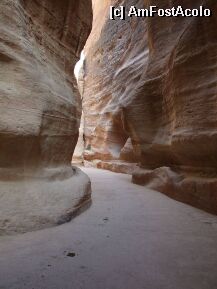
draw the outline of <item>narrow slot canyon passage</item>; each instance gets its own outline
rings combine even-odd
[[[217,2],[205,0],[0,0],[0,217],[0,289],[217,289],[217,72]],[[163,17],[162,13],[175,13],[176,9],[207,15],[189,16],[182,15]],[[154,17],[136,15],[136,10],[144,14],[150,12],[154,6],[156,10]],[[110,14],[116,10],[116,16]]]
[[[161,193],[149,190],[131,183],[130,176],[92,168],[83,168],[84,172],[89,175],[92,183],[92,195],[93,203],[91,207],[69,223],[53,228],[17,236],[6,237],[0,238],[0,288],[21,289],[70,289],[74,288],[79,289],[169,289],[216,289],[217,273],[217,217],[171,199]],[[68,257],[68,253],[74,253],[75,257]]]

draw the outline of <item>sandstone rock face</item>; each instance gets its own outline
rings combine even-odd
[[[92,17],[92,6],[90,0],[64,0],[60,1],[46,0],[1,0],[0,7],[0,146],[0,234],[26,231],[48,226],[62,222],[70,216],[82,201],[90,199],[90,188],[89,179],[79,170],[71,168],[71,158],[77,141],[81,112],[81,99],[76,87],[76,81],[73,74],[74,66],[78,59],[91,29]],[[77,176],[79,182],[75,181]]]
[[[140,36],[145,34],[146,28],[146,24],[144,20],[138,18],[113,21],[109,20],[109,6],[118,4],[129,5],[137,4],[137,7],[144,7],[144,0],[118,1],[99,1],[93,0],[93,14],[94,16],[92,32],[85,47],[84,75],[83,106],[85,122],[85,150],[84,157],[86,161],[100,160],[103,161],[105,166],[113,167],[116,172],[119,168],[122,172],[126,172],[121,169],[124,161],[135,163],[137,159],[133,149],[129,134],[125,129],[124,111],[134,94],[135,85],[138,84],[144,68],[146,64],[147,44],[145,38]]]
[[[132,4],[142,9],[150,5],[156,5],[160,8],[170,8],[177,5],[181,5],[185,8],[198,8],[202,1],[198,0],[188,1],[153,0],[131,1],[102,1],[101,5],[95,0],[94,13],[94,27],[86,47],[84,98],[86,148],[85,157],[88,160],[98,159],[102,160],[121,159],[123,150],[128,151],[127,156],[128,161],[135,158],[129,149],[131,139],[136,157],[139,159],[139,166],[133,174],[133,181],[163,192],[177,199],[207,210],[217,213],[217,135],[216,110],[217,92],[216,78],[217,48],[216,12],[217,6],[215,1],[203,1],[204,7],[212,9],[213,17],[181,17],[127,18],[126,21],[108,19],[108,6],[121,4],[129,8]]]

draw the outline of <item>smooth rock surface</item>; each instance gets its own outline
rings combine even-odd
[[[146,41],[142,35],[145,34],[146,26],[144,19],[138,18],[128,18],[124,21],[120,20],[113,21],[109,19],[109,6],[121,4],[127,7],[134,4],[141,8],[145,5],[143,0],[118,1],[105,1],[93,0],[93,28],[86,45],[84,51],[85,58],[84,63],[84,79],[83,102],[84,117],[85,149],[84,158],[88,161],[99,159],[103,161],[121,160],[135,163],[137,160],[133,151],[132,145],[127,132],[124,127],[124,108],[133,96],[132,89],[138,82],[143,71],[146,61]],[[128,153],[122,153],[123,150]]]
[[[93,188],[93,204],[89,209],[69,223],[53,228],[13,237],[0,237],[0,289],[6,289],[100,289],[186,289],[216,289],[217,279],[217,217],[173,200],[162,194],[131,183],[130,176],[94,169],[83,169],[90,176]]]
[[[66,169],[60,167],[53,169],[43,169],[43,176],[29,171],[29,175],[17,177],[17,179],[11,178],[11,180],[4,181],[0,180],[0,236],[5,235],[11,235],[33,231],[58,225],[60,225],[71,220],[75,216],[81,212],[89,206],[91,202],[91,186],[89,178],[79,169],[75,167]]]
[[[64,0],[60,1],[46,0],[1,0],[0,5],[0,132],[0,208],[1,216],[0,231],[5,231],[9,224],[18,231],[23,231],[23,226],[29,230],[46,226],[58,219],[71,207],[71,211],[79,200],[89,198],[90,186],[88,178],[79,171],[80,184],[76,185],[76,172],[71,169],[71,159],[77,141],[81,112],[81,101],[73,71],[91,29],[92,17],[92,9],[91,0]],[[58,198],[66,198],[65,207],[62,201],[58,209]],[[18,223],[22,215],[25,219],[24,223]],[[29,216],[29,225],[25,224]],[[52,203],[53,207],[47,210]],[[31,206],[34,212],[30,213]]]
[[[212,17],[148,17],[144,18],[126,17],[126,21],[118,20],[109,20],[109,5],[117,6],[121,4],[128,10],[132,4],[140,8],[146,8],[150,5],[156,5],[160,8],[169,8],[180,5],[184,8],[199,8],[201,0],[172,1],[168,0],[144,0],[114,1],[94,1],[94,16],[93,29],[85,48],[84,97],[85,129],[86,148],[84,156],[87,161],[99,160],[103,162],[115,160],[124,160],[133,163],[138,160],[141,168],[136,170],[133,174],[133,181],[151,187],[180,200],[217,214],[217,124],[216,119],[217,83],[216,78],[217,56],[217,32],[216,28],[217,16],[217,6],[216,1],[203,0],[203,6],[212,10]]]
[[[141,151],[140,164],[142,170],[134,172],[133,178],[135,182],[143,180],[143,184],[167,194],[175,198],[217,214],[217,173],[216,168],[217,162],[216,113],[217,89],[216,74],[212,72],[217,68],[217,33],[216,29],[217,13],[217,4],[213,1],[204,1],[203,6],[212,10],[212,17],[197,17],[187,18],[183,17],[167,18],[156,17],[147,19],[148,29],[147,34],[149,54],[148,65],[142,75],[140,84],[131,102],[126,109],[126,118],[133,143],[138,143]],[[197,8],[201,5],[201,1],[175,1],[185,8]],[[160,8],[170,7],[170,0],[157,1]],[[146,1],[150,4],[156,4],[155,1]],[[151,174],[145,170],[153,170]]]

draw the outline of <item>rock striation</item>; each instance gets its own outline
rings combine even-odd
[[[177,199],[207,210],[217,213],[217,195],[216,188],[217,184],[216,173],[217,156],[216,143],[216,109],[214,104],[217,99],[216,75],[212,72],[216,69],[217,59],[216,48],[217,48],[215,23],[217,19],[216,11],[217,5],[212,1],[204,1],[204,5],[213,11],[212,17],[174,18],[151,18],[147,19],[149,28],[147,36],[149,41],[149,59],[147,68],[142,77],[142,87],[138,88],[134,98],[127,109],[126,116],[133,141],[139,144],[141,151],[141,170],[136,171],[133,175],[134,182],[143,184],[163,192]],[[202,1],[187,1],[178,3],[186,8],[198,8]],[[160,1],[159,6],[163,8],[169,5],[169,1]]]
[[[64,0],[60,1],[46,0],[1,0],[0,5],[0,126],[0,234],[6,234],[29,231],[46,227],[61,223],[68,220],[81,205],[90,201],[90,183],[88,177],[79,170],[71,167],[71,158],[77,141],[81,112],[81,101],[73,71],[90,31],[92,22],[92,7],[91,0]]]
[[[84,121],[85,147],[84,158],[86,162],[92,162],[98,160],[97,167],[109,168],[115,171],[128,172],[132,173],[132,166],[127,165],[126,162],[137,163],[137,156],[134,152],[129,132],[125,130],[125,108],[134,95],[132,89],[138,83],[146,64],[147,44],[142,36],[146,30],[146,24],[144,19],[133,19],[129,18],[125,21],[119,20],[113,21],[109,20],[109,6],[121,4],[128,6],[135,4],[139,7],[144,7],[144,0],[116,1],[101,1],[93,0],[93,28],[84,50],[85,59],[84,62],[84,80],[83,99]]]
[[[216,77],[217,57],[216,2],[207,0],[175,1],[165,0],[95,1],[93,29],[85,48],[85,64],[83,101],[84,105],[85,133],[86,144],[85,159],[89,161],[98,160],[102,162],[114,160],[119,162],[123,158],[131,162],[139,161],[139,165],[133,173],[133,182],[145,185],[162,192],[176,199],[217,214],[217,130],[216,115],[217,87]],[[128,8],[132,5],[142,8],[146,8],[150,5],[156,5],[160,8],[170,8],[181,4],[184,8],[197,8],[201,5],[212,10],[212,17],[161,17],[145,18],[127,17],[125,21],[119,20],[109,20],[109,14],[108,9],[110,4],[114,6],[121,4]]]

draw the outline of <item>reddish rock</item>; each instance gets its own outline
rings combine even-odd
[[[216,188],[217,144],[217,131],[216,115],[217,87],[216,83],[217,43],[216,16],[217,6],[215,1],[203,1],[203,7],[212,9],[212,17],[161,17],[145,18],[127,17],[125,21],[119,20],[109,20],[109,5],[119,5],[120,3],[128,8],[132,5],[142,8],[146,8],[150,5],[156,5],[160,8],[169,8],[180,5],[185,8],[198,8],[201,4],[200,0],[171,1],[167,0],[150,1],[146,0],[116,1],[94,1],[94,20],[92,32],[85,48],[84,104],[86,149],[85,154],[85,159],[91,161],[98,159],[102,162],[118,161],[126,157],[127,161],[132,161],[135,157],[139,159],[140,168],[133,173],[133,182],[141,183],[163,192],[177,199],[207,210],[217,213]],[[135,152],[123,154],[130,137]]]
[[[84,84],[83,97],[85,145],[84,159],[88,161],[99,160],[107,165],[107,162],[114,163],[114,167],[118,167],[118,160],[121,160],[119,171],[122,171],[123,161],[135,163],[137,159],[134,152],[129,138],[129,134],[125,129],[125,108],[134,95],[132,88],[138,83],[144,68],[146,61],[146,48],[147,44],[141,36],[146,30],[146,24],[144,19],[131,19],[129,18],[124,21],[119,20],[115,21],[109,20],[109,6],[119,3],[124,5],[137,4],[141,9],[144,5],[143,0],[135,1],[105,1],[93,0],[93,16],[94,14],[93,28],[84,50],[85,57],[84,64]]]

